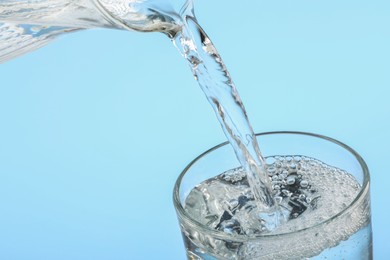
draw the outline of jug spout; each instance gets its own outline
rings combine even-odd
[[[62,34],[82,29],[97,28],[108,28],[132,30],[146,32],[163,32],[172,38],[180,30],[182,22],[178,6],[183,6],[178,2],[183,0],[172,0],[177,2],[173,2],[174,6],[170,0],[0,0],[0,63],[4,62],[10,59],[41,47]],[[182,5],[187,5],[193,0],[189,0]]]
[[[180,9],[187,5],[192,0],[184,1],[156,0],[94,0],[101,12],[106,18],[108,20],[120,27],[131,30],[146,32],[153,32],[157,31],[172,34],[180,29],[181,25]]]
[[[126,29],[149,32],[150,31],[168,31],[177,28],[179,19],[178,10],[175,10],[170,0],[37,0],[33,1],[29,0],[4,0],[0,2],[0,22],[5,22],[17,24],[30,24],[52,26],[57,26],[79,28],[89,28],[100,27]],[[180,5],[176,3],[176,6]]]

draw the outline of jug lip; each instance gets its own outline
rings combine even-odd
[[[159,25],[161,28],[154,26],[157,24],[152,21],[144,24],[137,22],[137,20],[133,23],[129,23],[129,21],[124,20],[120,17],[115,15],[110,12],[100,0],[92,0],[93,3],[102,15],[104,19],[115,27],[119,29],[123,29],[132,31],[151,32],[156,31],[162,32],[166,34],[171,38],[173,38],[178,30],[177,28],[181,28],[181,23],[170,23],[166,22]],[[175,17],[175,13],[171,13],[167,11],[166,14],[169,14]],[[192,2],[189,0],[187,0],[187,2]]]
[[[95,6],[100,12],[107,21],[112,24],[116,26],[114,27],[118,27],[122,29],[133,30],[135,30],[134,29],[128,26],[128,25],[118,18],[111,15],[109,11],[103,6],[99,0],[92,0],[92,1]]]

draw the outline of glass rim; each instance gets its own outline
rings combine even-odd
[[[370,180],[369,170],[363,158],[353,149],[347,145],[335,139],[323,135],[306,132],[296,131],[270,131],[272,132],[255,133],[256,137],[262,136],[283,134],[292,135],[309,136],[325,140],[335,144],[343,148],[353,155],[358,162],[363,172],[363,182],[359,192],[351,203],[345,208],[333,216],[314,225],[301,229],[289,232],[273,234],[260,234],[255,236],[233,235],[233,236],[222,231],[213,229],[199,222],[191,217],[186,211],[181,204],[179,191],[181,184],[183,178],[191,167],[200,159],[218,149],[229,144],[228,141],[219,144],[205,151],[190,162],[180,174],[175,183],[173,193],[173,198],[174,206],[179,217],[184,219],[199,230],[207,233],[217,238],[235,240],[233,241],[242,242],[255,241],[261,239],[267,239],[278,238],[292,234],[296,235],[298,233],[310,230],[320,226],[325,225],[341,216],[359,202],[360,199],[364,194],[369,186]]]

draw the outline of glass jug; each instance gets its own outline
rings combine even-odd
[[[147,32],[160,31],[172,37],[180,30],[180,14],[175,10],[192,10],[192,7],[187,8],[193,3],[189,0],[185,3],[173,2],[166,0],[2,0],[0,3],[0,63],[36,49],[46,44],[59,35],[65,33],[84,29],[95,28],[102,28],[123,29]]]

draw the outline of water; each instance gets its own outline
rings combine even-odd
[[[43,46],[59,35],[68,32],[83,29],[99,27],[134,30],[147,32],[152,31],[162,32],[171,38],[179,51],[188,61],[195,77],[214,110],[225,134],[232,145],[238,159],[248,174],[248,180],[260,209],[266,210],[273,206],[274,202],[270,194],[270,186],[264,174],[264,163],[245,109],[232,80],[220,56],[209,38],[196,21],[192,1],[187,1],[179,13],[174,10],[169,1],[159,0],[107,0],[93,1],[87,0],[75,1],[47,0],[35,1],[21,0],[13,1],[7,0],[0,3],[0,28],[0,62],[4,61]]]
[[[178,49],[188,61],[192,70],[194,76],[212,107],[218,119],[225,134],[233,148],[237,158],[248,174],[248,181],[254,195],[256,202],[261,210],[267,210],[275,204],[270,194],[270,185],[265,173],[264,166],[264,161],[261,155],[257,142],[242,101],[232,80],[226,67],[216,49],[207,35],[198,24],[191,8],[185,10],[183,16],[182,30],[173,36],[173,40]]]
[[[266,165],[259,148],[242,101],[225,65],[209,37],[197,23],[191,1],[186,2],[180,12],[175,11],[167,1],[137,0],[64,1],[56,0],[31,1],[25,0],[8,0],[0,2],[0,63],[45,45],[59,35],[69,32],[98,27],[142,31],[146,32],[157,31],[166,34],[188,62],[194,76],[212,107],[242,167],[225,173],[200,185],[187,199],[186,209],[201,222],[234,236],[253,236],[269,232],[289,232],[307,227],[319,222],[345,207],[355,195],[359,187],[352,177],[346,173],[329,167],[315,160],[309,159],[313,166],[304,162],[308,157],[296,162],[295,169],[292,164]],[[277,256],[283,256],[283,245],[288,244],[302,250],[302,256],[317,254],[325,248],[333,246],[346,239],[366,224],[366,220],[362,222],[353,220],[342,224],[350,227],[347,232],[338,233],[331,229],[308,242],[306,247],[277,240],[267,247],[270,251],[269,255],[279,252]],[[236,259],[240,256],[247,256],[259,254],[257,248],[264,248],[264,246],[247,243],[236,244],[225,241],[214,241],[218,245],[211,248],[211,252],[217,250],[216,255],[223,255],[227,259]],[[189,234],[184,236],[188,243],[196,245],[194,251],[200,248],[201,241]],[[316,174],[332,172],[333,177],[325,180],[321,179]],[[211,195],[209,200],[202,200],[206,193]],[[366,213],[357,211],[364,218]],[[227,197],[217,197],[222,194]]]
[[[364,202],[343,217],[335,218],[338,213],[346,209],[354,200],[362,188],[354,177],[345,171],[335,168],[315,159],[303,156],[276,156],[267,158],[266,170],[272,185],[272,195],[276,202],[283,212],[283,223],[275,223],[274,228],[269,227],[274,224],[259,218],[252,192],[248,185],[247,176],[242,167],[230,170],[205,181],[198,185],[190,192],[185,201],[184,207],[188,214],[198,222],[212,229],[222,231],[228,235],[226,239],[214,239],[211,234],[207,240],[195,229],[183,228],[189,255],[207,255],[206,259],[214,259],[209,257],[214,255],[218,259],[299,259],[311,257],[318,255],[318,259],[340,259],[344,257],[351,259],[370,259],[370,214],[368,200]],[[279,235],[288,233],[292,234],[288,236],[280,236],[272,239],[255,241],[246,240],[242,242],[238,239],[270,235]],[[333,218],[333,220],[323,225],[318,224]],[[356,252],[357,256],[353,257],[350,252]]]

